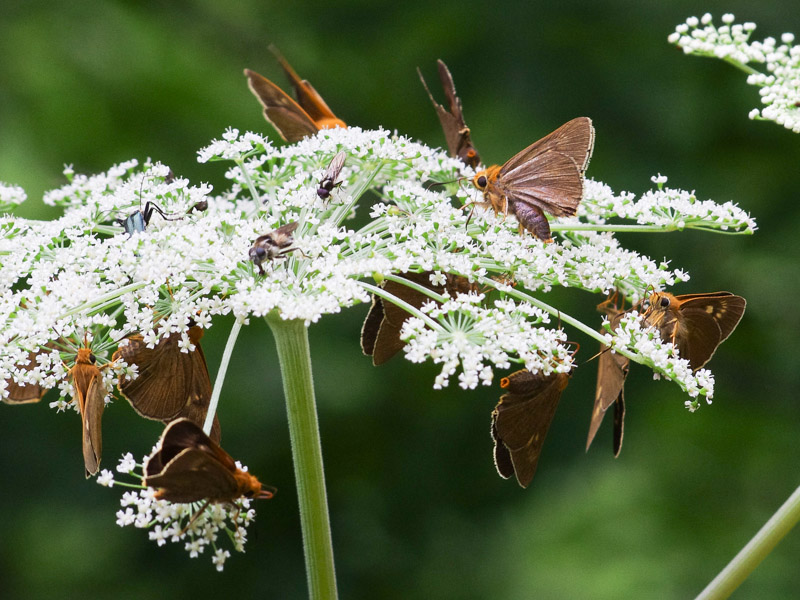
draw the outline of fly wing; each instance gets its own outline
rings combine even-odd
[[[334,185],[343,167],[347,157],[346,152],[340,151],[333,157],[326,170],[323,176],[323,181],[328,180]]]
[[[246,69],[244,72],[248,79],[248,86],[264,107],[264,116],[275,128],[284,140],[293,143],[318,132],[319,128],[311,117],[305,112],[302,107],[276,85],[256,72]]]

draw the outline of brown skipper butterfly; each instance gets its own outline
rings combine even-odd
[[[461,102],[457,95],[452,77],[449,70],[443,61],[438,60],[438,73],[449,106],[449,110],[436,102],[423,77],[421,71],[417,69],[419,77],[435,109],[441,123],[450,155],[456,157],[469,166],[475,168],[480,164],[480,156],[470,140],[470,129],[466,126],[463,115]]]
[[[84,342],[85,346],[78,349],[74,365],[68,372],[68,378],[72,381],[75,394],[75,399],[81,415],[82,427],[82,448],[86,478],[98,472],[102,451],[102,432],[101,421],[107,393],[100,368],[96,364],[96,358],[91,349]]]
[[[746,306],[746,300],[729,292],[719,292],[699,294],[688,294],[676,296],[666,292],[657,292],[650,295],[648,306],[642,315],[645,323],[658,329],[662,340],[673,343],[677,348],[680,357],[688,360],[693,371],[699,369],[709,361],[718,347],[734,330],[743,316]]]
[[[556,217],[574,215],[583,195],[584,174],[591,156],[594,142],[594,130],[590,118],[580,117],[570,121],[517,154],[501,166],[493,165],[475,175],[472,180],[473,185],[485,195],[483,205],[491,206],[495,214],[512,212],[518,219],[520,230],[526,229],[536,237],[546,242],[552,241],[549,224],[543,212],[549,213]]]
[[[295,90],[296,102],[275,84],[259,74],[248,69],[244,70],[250,89],[264,107],[264,116],[275,128],[284,140],[292,143],[314,134],[322,128],[346,127],[345,123],[336,117],[321,97],[308,81],[301,79],[273,45],[270,49],[276,57]]]
[[[515,372],[502,379],[500,385],[508,392],[503,395],[492,413],[491,435],[494,441],[494,457],[497,470],[501,477],[508,478],[515,474],[519,485],[526,488],[532,480],[535,473],[544,441],[555,414],[560,397],[568,382],[570,376],[565,373],[552,373],[546,376],[523,369]]]
[[[204,500],[212,502],[232,502],[241,497],[267,499],[274,495],[272,491],[264,489],[256,477],[238,468],[230,455],[204,433],[198,425],[187,419],[179,419],[170,423],[165,429],[153,454],[146,460],[144,468],[144,485],[158,489],[154,497],[176,503],[190,503]]]

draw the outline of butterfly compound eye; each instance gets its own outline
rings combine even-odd
[[[662,296],[659,303],[662,308],[668,308],[670,304],[670,301],[668,297],[664,296]]]
[[[484,189],[487,185],[487,178],[484,176],[480,176],[475,179],[476,184],[479,189]]]

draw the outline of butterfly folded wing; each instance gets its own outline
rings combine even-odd
[[[89,385],[81,411],[82,427],[83,431],[82,440],[82,449],[85,467],[86,478],[98,472],[102,453],[102,427],[101,423],[107,391],[103,382],[102,375],[98,372]]]
[[[583,177],[575,161],[566,154],[551,150],[546,150],[542,152],[530,155],[523,163],[509,165],[510,161],[502,167],[496,185],[497,191],[506,197],[511,207],[518,203],[525,203],[539,208],[555,216],[563,216],[574,215],[583,196]]]
[[[246,68],[244,72],[248,79],[248,84],[252,92],[259,100],[264,108],[264,116],[275,128],[284,140],[291,142],[296,142],[317,132],[319,128],[312,118],[304,111],[302,107],[275,84],[261,75]]]
[[[511,374],[504,381],[509,392],[502,396],[492,415],[493,419],[492,432],[495,442],[495,459],[499,474],[506,478],[510,477],[509,459],[519,484],[526,488],[532,480],[536,470],[543,443],[553,419],[562,393],[567,384],[569,376],[563,373],[554,373],[548,376],[534,375],[525,369]],[[497,450],[501,444],[506,450]]]

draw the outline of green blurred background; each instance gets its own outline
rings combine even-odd
[[[589,175],[623,191],[644,192],[657,172],[667,175],[672,186],[695,190],[700,198],[737,202],[757,218],[760,230],[752,238],[686,233],[626,236],[624,244],[689,271],[693,278],[675,293],[731,290],[749,299],[745,319],[711,364],[717,378],[715,402],[690,415],[678,388],[634,367],[627,384],[627,435],[620,459],[611,457],[610,423],[603,427],[589,454],[583,452],[597,373],[594,361],[578,369],[562,400],[531,488],[498,478],[492,462],[489,420],[499,389],[432,391],[436,369],[397,359],[378,369],[361,354],[357,339],[366,306],[327,318],[310,330],[340,591],[342,598],[686,598],[698,593],[798,485],[798,258],[800,136],[771,123],[748,121],[747,112],[758,105],[758,89],[746,85],[744,74],[718,61],[685,56],[665,39],[689,15],[730,13],[758,24],[755,38],[800,31],[800,13],[794,0],[639,3],[621,0],[499,3],[406,1],[317,3],[304,1],[44,2],[34,0],[0,7],[0,180],[23,185],[31,198],[17,214],[44,219],[58,214],[41,203],[41,192],[63,184],[62,165],[90,174],[130,158],[154,157],[194,181],[225,187],[222,165],[195,163],[195,151],[230,126],[273,134],[245,83],[244,66],[285,82],[266,45],[275,42],[301,75],[310,79],[336,113],[349,123],[397,130],[439,146],[445,141],[414,69],[420,66],[437,94],[435,58],[449,64],[483,160],[498,163],[574,116],[592,117],[598,134]],[[287,427],[275,352],[266,324],[255,320],[239,339],[220,411],[225,448],[280,492],[261,506],[244,555],[232,555],[222,575],[213,570],[208,554],[193,560],[177,545],[157,548],[142,531],[114,525],[120,492],[82,480],[77,417],[36,406],[0,407],[0,597],[6,599],[231,597],[304,598],[306,587]],[[800,596],[800,535],[795,531],[753,574],[736,598],[787,598]],[[105,411],[105,467],[127,450],[141,456],[155,440],[161,427],[138,418],[123,401]],[[568,289],[547,297],[565,311],[599,325],[595,296]],[[221,318],[205,337],[204,346],[213,376],[231,323]],[[588,359],[594,344],[572,331]]]

